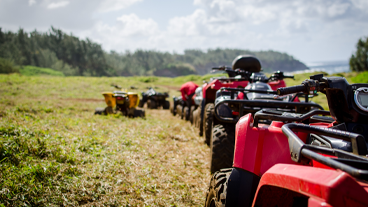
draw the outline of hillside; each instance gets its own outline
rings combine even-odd
[[[14,65],[20,66],[27,65],[53,69],[61,72],[67,76],[156,76],[173,77],[194,74],[203,75],[209,73],[212,67],[222,65],[231,66],[231,62],[237,56],[243,54],[249,54],[254,55],[260,59],[262,63],[263,70],[267,72],[279,70],[285,71],[302,70],[307,68],[303,63],[295,59],[288,54],[275,51],[254,51],[235,49],[209,49],[206,51],[191,49],[185,50],[183,54],[171,53],[152,50],[137,50],[133,52],[129,51],[122,53],[118,53],[114,51],[107,52],[103,50],[101,45],[95,43],[89,39],[83,40],[52,27],[49,31],[43,33],[35,31],[28,33],[21,29],[16,33],[8,31],[3,32],[0,27],[0,62],[4,60],[13,62]],[[6,73],[4,71],[13,71],[0,68],[0,73]]]

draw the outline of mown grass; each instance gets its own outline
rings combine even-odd
[[[149,86],[153,86],[159,91],[166,91],[173,95],[177,95],[181,84],[190,80],[199,84],[210,77],[189,76],[174,78],[142,77],[116,77],[112,78],[76,77],[29,77],[15,74],[0,76],[0,206],[76,206],[80,205],[95,206],[202,206],[210,176],[209,171],[209,149],[203,142],[203,138],[197,136],[198,132],[190,124],[170,115],[168,110],[148,110],[146,119],[131,119],[119,115],[111,116],[93,116],[94,109],[105,105],[101,92],[114,90],[110,85],[115,84],[128,88],[132,86],[140,87],[132,91],[144,91]],[[294,80],[287,80],[288,85],[299,84],[311,74],[297,74]],[[314,101],[326,107],[324,96],[320,95]],[[354,74],[344,74],[350,83]]]
[[[109,85],[113,83],[124,86],[137,85],[142,88],[156,84],[162,91],[177,90],[177,86],[165,86],[161,82],[147,83],[136,78],[27,77],[18,75],[1,75],[0,80],[0,107],[0,205],[11,206],[29,205],[34,206],[75,206],[79,205],[98,206],[201,206],[204,201],[205,192],[209,178],[209,149],[197,135],[197,131],[188,123],[170,115],[169,111],[157,110],[148,110],[146,119],[132,119],[121,116],[93,116],[94,108],[106,105],[100,92],[113,90]]]

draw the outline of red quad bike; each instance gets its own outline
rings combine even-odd
[[[188,114],[188,109],[189,109],[185,101],[183,101],[181,96],[177,97],[173,97],[173,106],[170,110],[174,117],[177,113],[181,119],[184,119],[188,121],[189,120],[193,125],[193,112],[199,107],[198,98],[197,98],[200,93],[201,95],[201,90],[200,92],[201,87],[198,87],[196,90],[195,94],[192,98],[191,112],[189,115],[189,117],[185,116],[185,114]],[[184,113],[182,113],[182,110],[184,106]]]
[[[199,127],[200,131],[199,134],[201,137],[204,133],[205,138],[205,142],[209,147],[211,138],[213,116],[214,108],[214,104],[216,97],[216,91],[223,87],[230,88],[244,88],[248,83],[248,77],[243,77],[242,75],[244,71],[251,72],[261,72],[261,66],[260,62],[256,57],[248,55],[241,55],[236,57],[232,63],[232,68],[224,67],[226,66],[211,69],[216,70],[220,70],[224,71],[228,74],[229,78],[218,78],[212,79],[209,83],[205,83],[202,87],[203,100],[201,104],[198,108],[196,113],[200,115],[199,120]]]
[[[211,144],[211,159],[210,166],[211,174],[223,168],[228,168],[232,166],[233,160],[235,140],[235,126],[240,117],[246,114],[250,113],[254,115],[258,110],[265,109],[269,110],[271,109],[283,112],[290,112],[305,113],[313,109],[323,109],[320,105],[308,102],[309,96],[303,96],[306,98],[305,102],[300,102],[298,97],[304,94],[297,94],[277,97],[275,92],[268,83],[283,83],[285,86],[284,78],[295,78],[292,76],[285,76],[283,72],[277,71],[268,78],[264,73],[252,73],[249,78],[249,83],[244,89],[223,88],[218,91],[216,95],[214,115],[213,124]],[[270,123],[272,120],[263,120],[264,123]]]
[[[328,206],[368,206],[368,161],[367,157],[368,129],[368,84],[349,84],[344,77],[323,77],[323,75],[314,75],[300,85],[278,89],[278,95],[282,95],[300,92],[307,94],[313,94],[319,91],[326,95],[330,111],[314,110],[305,114],[260,110],[254,116],[250,113],[242,117],[236,125],[236,137],[233,168],[223,169],[215,173],[211,180],[209,189],[207,193],[205,206]],[[274,120],[269,124],[261,124],[261,120]],[[320,116],[330,114],[332,118]]]

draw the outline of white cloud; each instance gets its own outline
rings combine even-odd
[[[362,10],[367,11],[368,9],[368,1],[366,0],[351,0],[355,7],[356,7]]]
[[[28,2],[29,6],[33,6],[31,5],[36,4],[36,1],[34,0],[29,0]]]
[[[148,36],[157,34],[159,30],[158,28],[158,24],[153,20],[149,18],[150,19],[140,19],[137,15],[133,14],[129,14],[131,15],[124,15],[120,17],[117,18],[118,24],[117,23],[117,28],[122,36]]]
[[[67,1],[58,1],[60,2],[55,2],[48,4],[47,8],[50,9],[55,9],[65,7],[71,2]]]
[[[138,3],[136,2],[140,2],[143,0],[103,0],[100,5],[99,10],[101,12],[117,11],[128,7],[133,4]]]

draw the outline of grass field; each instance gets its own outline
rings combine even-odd
[[[93,116],[94,108],[105,106],[101,92],[113,90],[110,84],[117,84],[125,87],[134,86],[138,87],[137,91],[145,91],[147,86],[153,86],[159,91],[165,91],[177,96],[180,85],[186,81],[193,80],[199,84],[210,77],[191,76],[174,78],[140,77],[100,78],[78,77],[28,77],[16,75],[0,75],[0,206],[76,206],[80,205],[93,206],[202,206],[210,177],[209,168],[209,149],[203,142],[203,138],[198,136],[198,132],[189,123],[172,116],[169,111],[159,110],[146,110],[146,119],[137,118],[132,119],[117,115],[113,116]],[[297,75],[296,80],[287,81],[289,85],[300,84],[308,75]],[[315,101],[326,107],[322,94]],[[345,74],[349,80],[355,75]]]

